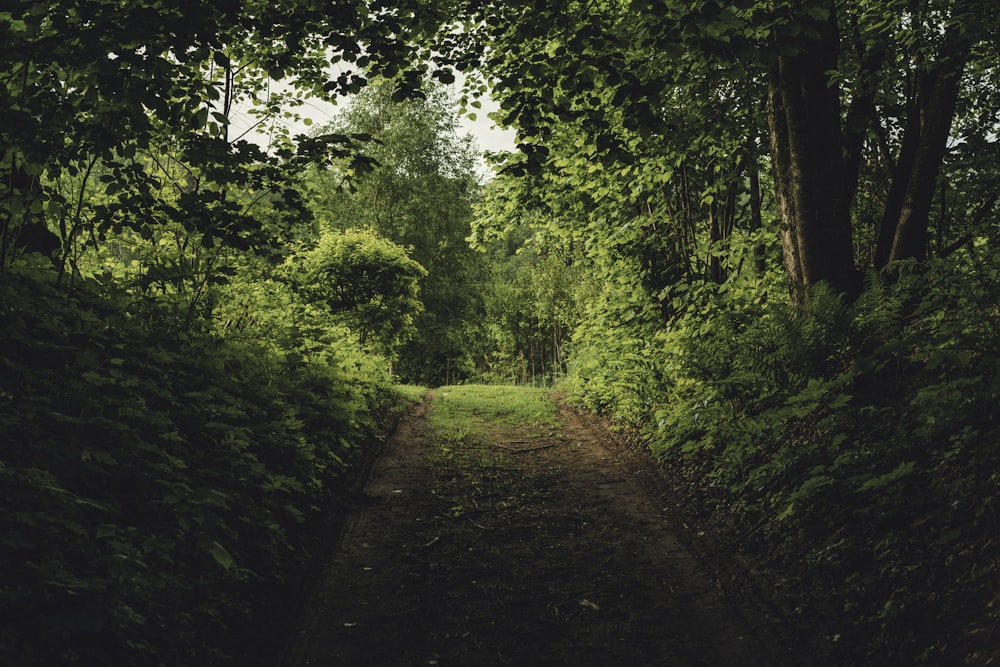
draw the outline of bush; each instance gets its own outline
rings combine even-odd
[[[832,631],[821,649],[831,653],[830,663],[952,664],[983,663],[1000,655],[991,630],[1000,620],[1000,601],[994,584],[1000,577],[1000,549],[989,527],[1000,524],[1000,435],[995,412],[1000,387],[1000,252],[986,256],[895,267],[895,281],[871,277],[867,291],[852,305],[820,286],[802,308],[771,301],[731,285],[684,290],[687,306],[667,327],[650,320],[624,323],[611,335],[595,324],[581,331],[571,387],[581,402],[627,421],[647,438],[654,453],[701,488],[696,501],[708,504],[731,541],[757,551],[789,584],[783,592],[797,606],[825,614]]]
[[[369,231],[347,230],[325,234],[315,247],[289,260],[287,267],[294,286],[307,301],[325,306],[334,319],[356,332],[361,344],[374,343],[374,348],[391,357],[395,355],[399,347],[413,335],[413,318],[424,309],[419,297],[419,281],[428,275],[424,268],[408,256],[406,249]]]
[[[348,345],[306,357],[299,350],[278,348],[270,342],[195,332],[166,334],[156,326],[158,308],[89,283],[71,294],[55,291],[44,277],[7,272],[0,284],[0,365],[0,491],[5,505],[0,535],[0,663],[23,665],[164,665],[225,663],[235,647],[219,640],[246,623],[268,594],[299,571],[308,557],[309,534],[339,492],[339,481],[356,448],[374,435],[378,425],[372,417],[390,396],[386,381],[363,379],[362,357]]]

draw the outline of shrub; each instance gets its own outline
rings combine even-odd
[[[259,340],[196,332],[166,334],[156,326],[157,304],[141,304],[88,282],[71,294],[55,291],[44,277],[9,271],[0,284],[0,365],[0,490],[5,506],[0,534],[0,663],[22,665],[223,664],[237,647],[218,640],[244,624],[274,589],[300,571],[309,554],[310,533],[340,491],[340,480],[356,448],[376,433],[376,413],[390,396],[385,380],[365,379],[365,358],[349,344],[310,355]]]

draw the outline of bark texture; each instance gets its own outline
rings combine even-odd
[[[888,263],[904,259],[926,259],[930,213],[936,184],[946,150],[949,133],[955,113],[962,75],[973,44],[963,36],[949,40],[944,56],[930,68],[919,75],[916,99],[911,106],[911,115],[905,131],[900,157],[897,163],[880,231],[876,257],[876,268],[881,269]]]
[[[859,274],[854,265],[849,196],[842,141],[839,89],[831,83],[827,72],[836,69],[839,37],[832,2],[829,18],[809,25],[800,38],[775,45],[779,56],[771,70],[768,85],[768,116],[777,205],[782,224],[782,241],[785,260],[795,293],[802,296],[810,286],[825,280],[836,290],[853,295],[860,286]]]

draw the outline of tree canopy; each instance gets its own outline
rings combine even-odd
[[[419,297],[419,281],[428,274],[419,263],[411,259],[404,248],[368,232],[350,230],[322,235],[315,247],[291,258],[289,265],[295,287],[308,298],[323,305],[340,321],[356,332],[361,346],[374,341],[381,351],[395,359],[399,346],[413,335],[413,318],[424,309]]]
[[[234,106],[246,103],[259,124],[296,111],[307,95],[328,99],[360,90],[371,75],[393,80],[401,97],[417,90],[429,66],[418,58],[418,41],[432,34],[444,16],[437,4],[346,2],[331,11],[326,3],[292,0],[288,2],[82,2],[58,3],[18,2],[0,14],[0,69],[3,73],[0,199],[3,211],[1,263],[11,262],[23,231],[43,222],[58,238],[65,264],[77,245],[96,244],[105,233],[130,228],[148,237],[156,226],[170,219],[240,249],[260,248],[274,232],[262,229],[245,202],[233,202],[232,190],[251,190],[282,203],[281,209],[301,216],[303,206],[287,179],[306,162],[353,155],[357,144],[351,137],[330,133],[293,141],[282,135],[274,146],[262,147],[230,131]],[[331,76],[331,68],[340,65],[343,73]]]
[[[507,166],[508,173],[530,173],[581,193],[588,211],[605,218],[599,204],[616,186],[633,208],[668,218],[678,238],[690,222],[707,231],[712,242],[724,240],[733,225],[755,228],[760,207],[753,185],[759,167],[768,166],[786,267],[794,291],[824,280],[850,294],[860,292],[860,271],[945,250],[970,230],[962,225],[945,226],[932,236],[932,204],[948,145],[991,143],[997,120],[982,104],[982,83],[995,77],[997,13],[993,3],[970,0],[939,2],[842,3],[822,0],[807,2],[570,2],[552,6],[515,2],[476,3],[468,6],[476,47],[488,45],[476,59],[502,109],[497,118],[518,128],[523,158]],[[859,180],[877,175],[888,187],[877,194],[865,188],[859,198]],[[959,113],[976,115],[980,122],[953,135]],[[974,201],[961,217],[975,220]]]

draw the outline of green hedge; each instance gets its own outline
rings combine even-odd
[[[205,665],[225,663],[235,647],[225,643],[307,561],[310,530],[328,509],[357,446],[372,438],[378,427],[373,418],[390,398],[387,382],[351,347],[308,356],[261,341],[229,339],[205,332],[179,332],[168,327],[154,302],[141,303],[91,283],[69,293],[55,290],[46,277],[6,271],[0,278],[0,442],[0,663],[14,665]]]

